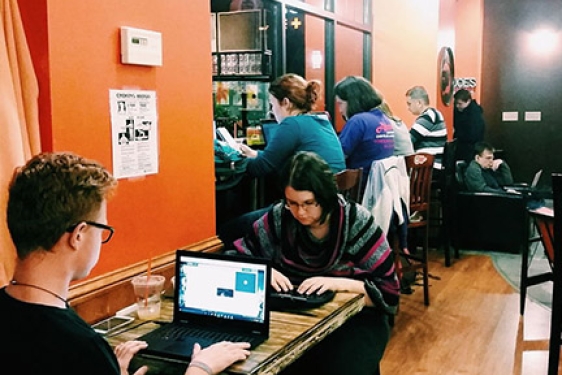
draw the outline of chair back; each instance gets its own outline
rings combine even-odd
[[[335,174],[336,184],[339,191],[344,197],[347,201],[348,199],[357,203],[361,203],[363,170],[360,168],[356,169],[346,169]]]
[[[467,165],[466,161],[462,160],[458,160],[457,162],[456,160],[455,171],[455,178],[457,185],[458,190],[466,190],[465,176],[466,170],[468,165]]]
[[[431,190],[431,183],[433,171],[434,155],[423,153],[416,153],[418,154],[409,155],[405,157],[406,168],[410,179],[410,213],[417,211],[421,212],[430,210],[429,209]]]
[[[533,218],[546,255],[552,270],[554,263],[554,216],[543,214],[537,211],[530,211],[530,213]]]
[[[455,169],[456,163],[455,157],[457,148],[457,139],[455,139],[446,142],[444,146],[444,150],[442,160],[442,169],[443,173],[441,174],[443,180],[442,187],[448,186],[449,181],[454,177],[456,168]]]
[[[551,315],[550,325],[548,371],[548,375],[558,374],[560,358],[560,347],[562,343],[560,326],[562,327],[562,173],[552,173],[553,200],[554,242],[554,260],[553,291]]]

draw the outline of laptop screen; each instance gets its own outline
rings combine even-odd
[[[211,254],[184,252],[178,255],[176,282],[177,306],[179,314],[197,315],[228,320],[263,323],[267,320],[266,308],[266,294],[268,282],[267,277],[268,273],[267,264],[262,259],[256,263],[256,258],[231,258],[217,257]]]
[[[273,137],[276,132],[279,128],[279,124],[274,120],[262,120],[261,123],[262,131],[264,139],[265,144],[267,145]]]
[[[542,169],[537,172],[536,173],[531,184],[531,186],[532,188],[536,188],[540,179],[540,178],[542,174]]]

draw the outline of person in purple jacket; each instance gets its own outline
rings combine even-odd
[[[372,162],[392,156],[394,151],[394,131],[391,121],[378,106],[382,103],[382,99],[377,93],[371,83],[361,76],[347,76],[337,83],[334,88],[337,103],[341,114],[346,121],[346,123],[339,136],[340,141],[346,158],[346,166],[351,169],[362,168],[364,173],[363,180],[365,184]]]

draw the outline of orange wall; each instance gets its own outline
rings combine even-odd
[[[43,135],[53,134],[44,143],[45,149],[68,150],[96,159],[112,170],[112,154],[110,134],[109,89],[132,88],[157,91],[160,169],[158,174],[136,179],[120,180],[117,196],[109,203],[109,223],[116,228],[116,234],[110,243],[104,245],[100,261],[90,276],[101,274],[212,236],[215,232],[215,206],[212,152],[212,95],[210,43],[202,42],[210,39],[209,20],[210,6],[208,1],[96,0],[18,0],[25,23],[32,19],[40,24],[26,25],[43,97],[49,99],[40,101]],[[145,67],[121,64],[119,52],[119,26],[129,26],[162,32],[163,67]],[[38,40],[45,39],[45,34],[29,33],[42,29],[47,32],[48,48]]]
[[[480,88],[481,82],[483,0],[427,0],[419,3],[409,0],[397,0],[391,1],[375,0],[373,7],[374,28],[373,65],[373,83],[382,91],[394,112],[410,126],[416,118],[407,111],[405,103],[405,92],[413,85],[424,85],[428,91],[431,104],[443,112],[449,131],[449,139],[453,134],[453,103],[447,107],[440,101],[438,85],[438,55],[441,47],[450,47],[453,51],[455,66],[455,77],[476,77]],[[479,99],[479,88],[475,97]]]
[[[325,90],[325,49],[324,45],[325,23],[323,19],[321,18],[309,15],[305,15],[305,23],[306,27],[305,32],[305,76],[307,80],[319,80],[323,86],[323,90]],[[322,58],[322,65],[318,68],[313,67],[312,61],[313,51],[320,51]],[[315,110],[320,111],[325,110],[324,94],[321,94],[316,106]]]
[[[347,76],[363,76],[363,60],[362,56],[363,46],[363,33],[340,24],[337,24],[335,32],[335,83]],[[344,121],[339,112],[337,105],[334,105],[334,120],[336,131],[341,131],[344,125]],[[331,99],[335,101],[336,98]]]
[[[483,0],[457,0],[456,20],[455,25],[456,30],[455,35],[456,39],[455,48],[455,77],[475,77],[477,81],[477,85],[473,97],[480,103],[480,98],[482,82],[482,54],[483,32]]]
[[[438,100],[437,79],[437,59],[439,48],[439,16],[440,0],[413,1],[409,0],[374,0],[373,9],[374,38],[373,59],[373,83],[383,94],[395,114],[402,119],[410,127],[416,118],[407,111],[405,94],[408,89],[416,85],[423,85],[429,93],[431,105],[435,106]]]

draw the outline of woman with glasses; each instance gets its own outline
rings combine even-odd
[[[328,290],[364,293],[364,309],[286,370],[285,374],[319,373],[324,375],[337,374],[371,375],[376,373],[390,334],[389,318],[396,312],[399,296],[399,284],[395,273],[392,254],[384,233],[375,223],[370,213],[358,204],[346,201],[338,193],[334,175],[326,162],[317,155],[310,152],[299,152],[291,158],[282,175],[283,200],[275,205],[263,216],[254,223],[252,232],[233,243],[238,253],[273,259],[272,286],[276,291],[287,291],[295,288],[301,293],[321,293]]]
[[[67,300],[70,282],[86,277],[98,261],[102,244],[108,242],[113,234],[113,228],[107,224],[107,200],[116,188],[117,180],[98,163],[70,153],[44,153],[34,157],[24,166],[16,170],[10,183],[7,207],[7,224],[17,252],[18,260],[12,280],[6,287],[0,288],[0,361],[3,366],[15,368],[16,374],[99,375],[127,375],[130,362],[134,354],[148,345],[143,341],[128,341],[114,348],[70,307]],[[236,361],[247,359],[249,344],[222,342],[203,349],[196,345],[191,363],[184,374],[217,374]],[[149,368],[144,366],[135,371],[135,375],[145,374]]]

